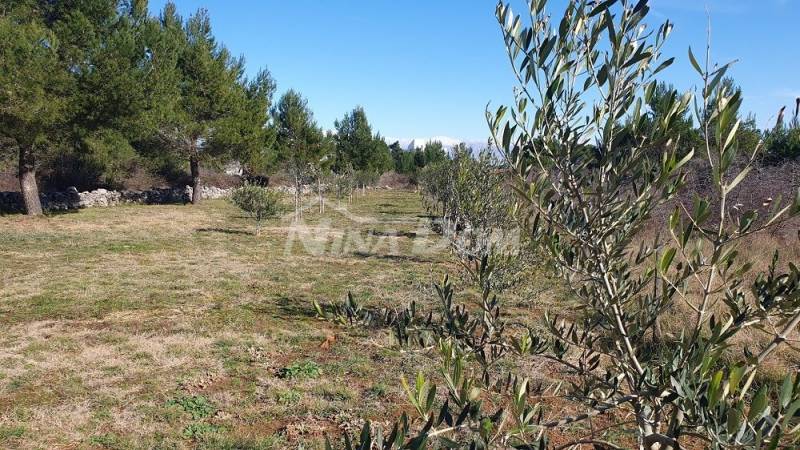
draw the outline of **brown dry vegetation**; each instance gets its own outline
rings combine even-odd
[[[769,216],[767,205],[771,202],[779,202],[784,205],[792,199],[800,185],[800,161],[787,161],[779,166],[755,165],[749,175],[731,194],[728,200],[729,224],[734,222],[741,212],[753,209],[758,210],[762,224]],[[744,288],[750,285],[759,273],[768,270],[777,249],[779,253],[778,269],[786,272],[789,262],[796,264],[800,261],[800,216],[783,220],[767,230],[751,236],[736,243],[737,249],[745,260],[752,262],[753,267],[744,278]],[[699,195],[713,200],[716,195],[712,192],[711,177],[707,164],[700,160],[695,160],[688,171],[687,184],[680,193],[677,199],[658,209],[645,230],[640,234],[640,238],[648,242],[658,235],[669,245],[675,245],[665,228],[669,216],[680,203],[684,210],[691,211],[695,196]],[[785,346],[772,355],[760,372],[766,379],[782,379],[788,369],[798,368],[800,348]],[[687,320],[694,317],[694,312],[683,302],[677,301],[671,314],[667,314],[663,323],[665,330],[677,336],[687,325]],[[739,347],[732,349],[731,353],[741,354],[742,348],[756,348],[771,340],[773,336],[751,329],[736,339]],[[699,287],[693,292],[689,292],[689,301],[696,302],[692,294],[700,295]],[[718,216],[719,206],[712,203],[713,217]],[[724,313],[724,306],[720,300],[718,310]]]
[[[798,265],[800,259],[800,216],[782,222],[772,229],[749,236],[735,244],[743,259],[752,262],[753,268],[745,275],[743,287],[746,291],[759,274],[768,270],[777,249],[779,253],[778,270],[786,271],[790,262]],[[800,348],[791,343],[779,348],[765,363],[759,372],[761,377],[775,381],[782,380],[789,369],[800,369]],[[665,332],[677,337],[687,326],[693,326],[694,312],[685,302],[678,298],[671,312],[663,316],[665,320],[662,323]],[[730,351],[731,355],[741,355],[742,348],[756,349],[770,342],[775,336],[753,329],[748,329],[735,339],[737,346]],[[648,243],[658,232],[664,237],[663,225],[654,221],[641,235]],[[698,305],[701,292],[700,286],[696,286],[688,292],[687,300],[693,304]],[[726,309],[721,297],[715,297],[717,308],[721,317],[725,315]],[[676,245],[667,238],[667,245]]]

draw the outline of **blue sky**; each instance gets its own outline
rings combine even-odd
[[[363,105],[374,129],[391,138],[423,138],[445,136],[467,141],[485,141],[487,134],[483,111],[489,101],[495,106],[511,101],[514,83],[494,16],[494,0],[290,0],[174,0],[184,17],[201,7],[209,10],[216,36],[235,54],[245,55],[249,74],[266,65],[277,80],[279,93],[293,87],[307,97],[319,124],[327,129],[355,105]],[[731,72],[745,92],[745,110],[755,112],[760,126],[770,124],[780,106],[791,104],[800,93],[800,52],[797,48],[800,31],[800,0],[651,0],[652,12],[648,22],[655,26],[668,17],[676,26],[665,53],[677,61],[662,77],[683,90],[698,84],[688,61],[687,50],[690,45],[702,54],[706,40],[707,9],[711,11],[713,59],[722,62],[738,58],[739,62]],[[555,15],[561,12],[566,0],[551,0],[549,8]],[[159,11],[165,0],[151,0],[151,10]],[[515,10],[524,9],[524,2],[515,2]]]

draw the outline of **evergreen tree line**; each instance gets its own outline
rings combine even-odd
[[[422,147],[418,147],[404,151],[398,142],[391,144],[390,147],[392,158],[394,162],[395,171],[399,173],[411,175],[416,178],[421,168],[447,160],[448,156],[441,142],[437,141],[429,141]],[[453,148],[453,153],[457,150]]]
[[[759,129],[754,115],[750,114],[745,117],[735,117],[741,121],[734,133],[736,142],[744,148],[754,148],[758,145],[764,147],[760,162],[764,165],[777,165],[789,160],[800,158],[800,98],[797,98],[792,110],[788,113],[785,106],[779,110],[773,127],[766,129]],[[670,113],[669,107],[680,95],[675,87],[663,82],[654,86],[654,91],[646,106],[648,112],[643,125],[651,131]],[[674,118],[675,126],[668,137],[678,142],[681,153],[686,154],[692,149],[702,148],[705,132],[702,126],[696,125],[689,111]],[[719,83],[726,92],[742,96],[742,90],[731,77],[725,77]],[[658,152],[662,149],[653,147],[651,152]],[[716,136],[709,136],[713,141]],[[711,125],[717,122],[712,120]],[[712,98],[712,102],[717,100]]]
[[[0,0],[0,161],[16,167],[27,213],[41,214],[38,183],[44,178],[51,187],[117,187],[137,168],[177,180],[190,172],[194,203],[201,199],[201,168],[239,160],[250,174],[264,174],[281,168],[304,174],[346,170],[377,174],[394,169],[408,173],[445,154],[440,144],[420,157],[414,152],[394,154],[379,133],[373,133],[363,108],[357,107],[335,123],[335,132],[324,132],[317,123],[305,97],[291,89],[274,103],[277,84],[266,67],[251,77],[245,76],[245,58],[235,56],[214,36],[208,12],[201,9],[186,18],[180,16],[174,3],[169,3],[156,15],[149,13],[147,0]]]

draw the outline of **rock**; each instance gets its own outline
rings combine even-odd
[[[44,193],[40,195],[43,207],[47,210],[54,211],[98,207],[109,207],[124,204],[185,204],[191,200],[192,188],[188,186],[184,188],[157,188],[145,191],[116,191],[104,189],[97,189],[93,191],[80,192],[74,187],[69,187],[63,192],[56,192]],[[0,192],[0,213],[18,213],[24,210],[22,196],[17,192]],[[212,186],[204,186],[202,189],[203,197],[209,199],[218,199],[228,197],[233,189],[223,189]]]

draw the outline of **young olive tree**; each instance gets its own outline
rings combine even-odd
[[[352,196],[356,186],[355,175],[352,165],[348,165],[338,171],[332,173],[332,181],[337,200],[341,207],[341,201],[343,198],[347,198],[348,204],[352,203]]]
[[[330,143],[314,119],[313,113],[309,107],[306,99],[298,92],[294,90],[288,90],[280,99],[272,111],[277,136],[276,143],[278,158],[294,181],[294,198],[295,220],[300,220],[302,216],[302,196],[305,184],[310,181],[315,166],[324,160],[325,156],[330,154],[331,148]]]
[[[452,177],[453,169],[451,160],[447,159],[436,163],[427,165],[419,170],[418,177],[418,182],[423,194],[423,203],[430,214],[439,216],[443,222],[443,227],[448,218],[449,205],[452,195],[452,190],[453,182]]]
[[[694,153],[678,158],[675,132],[691,102],[691,95],[671,96],[658,124],[645,127],[649,113],[642,108],[657,90],[655,75],[673,61],[661,59],[661,47],[673,27],[668,21],[652,32],[642,23],[649,10],[647,2],[609,1],[590,6],[573,1],[556,29],[543,12],[545,1],[531,2],[532,25],[525,28],[507,5],[498,8],[509,56],[521,86],[509,120],[506,107],[488,118],[496,139],[517,168],[516,188],[530,235],[548,251],[555,270],[565,279],[587,314],[566,324],[555,318],[549,320],[550,331],[564,349],[559,358],[567,368],[576,361],[605,361],[602,375],[594,364],[577,367],[581,379],[572,395],[587,405],[624,410],[634,418],[640,448],[678,449],[686,436],[693,435],[712,447],[759,446],[774,439],[797,439],[779,424],[788,403],[765,409],[766,387],[757,393],[748,392],[758,367],[800,322],[800,298],[797,268],[790,264],[789,274],[778,274],[775,265],[746,289],[743,278],[753,265],[737,252],[741,240],[798,211],[798,199],[787,205],[774,205],[759,222],[759,211],[735,211],[729,206],[728,194],[744,179],[762,147],[740,149],[736,138],[740,92],[728,92],[721,83],[730,65],[702,69],[690,51],[690,61],[704,80],[694,112],[703,129],[704,142],[700,154],[712,168],[714,191],[710,196],[676,208],[667,225],[672,241],[635,245],[635,239],[656,208],[673,198],[684,180],[679,170]],[[760,353],[730,356],[739,361],[727,365],[721,357],[741,332],[753,328],[775,333],[772,341]],[[691,321],[682,334],[665,342],[659,353],[652,350],[652,339],[664,314],[675,305],[690,311]],[[742,171],[733,171],[732,162],[744,152],[750,160]],[[797,386],[792,379],[782,402],[797,397]],[[659,160],[648,155],[647,148],[662,148]]]
[[[377,182],[380,175],[376,172],[370,169],[364,169],[355,171],[354,176],[357,188],[361,187],[361,195],[364,196],[366,195],[366,191],[368,186],[374,186]]]
[[[317,161],[310,163],[310,173],[315,182],[314,191],[315,189],[318,199],[318,210],[320,214],[324,214],[325,210],[325,192],[328,188],[328,184],[327,182],[331,174],[333,140],[332,140],[331,136],[326,136],[326,140],[329,150],[325,151],[325,154]]]
[[[643,127],[650,113],[644,108],[656,88],[655,75],[672,62],[661,58],[661,49],[673,26],[668,21],[653,31],[643,24],[649,10],[647,0],[570,1],[562,18],[554,22],[546,9],[547,0],[532,0],[528,5],[529,26],[503,2],[496,7],[509,57],[519,82],[515,106],[486,114],[496,140],[515,168],[514,187],[521,222],[570,289],[579,307],[544,316],[545,335],[505,318],[500,301],[490,292],[491,263],[485,257],[479,269],[483,296],[477,311],[453,303],[453,289],[447,280],[436,288],[443,307],[440,316],[425,314],[412,304],[405,311],[376,313],[354,307],[354,301],[317,310],[323,315],[391,326],[400,343],[416,342],[439,351],[447,400],[442,403],[430,378],[420,374],[414,386],[404,383],[415,413],[401,417],[389,434],[366,426],[354,444],[348,436],[345,448],[547,448],[551,430],[588,424],[572,441],[554,448],[632,448],[655,450],[690,448],[795,448],[800,442],[800,375],[790,372],[778,387],[756,380],[764,360],[790,339],[800,323],[800,270],[791,262],[783,274],[776,255],[768,270],[745,278],[754,266],[739,250],[745,239],[800,211],[800,193],[792,202],[771,201],[766,211],[742,211],[730,206],[728,195],[746,176],[763,147],[741,148],[735,138],[741,96],[720,84],[730,65],[703,68],[690,51],[689,60],[704,81],[693,103],[691,95],[673,96],[656,126]],[[669,203],[682,186],[681,168],[693,155],[677,156],[673,127],[692,103],[705,140],[697,152],[711,167],[714,191],[688,205]],[[552,361],[565,369],[564,381],[544,386],[498,362],[508,358]],[[665,227],[667,238],[638,243],[637,238],[657,207],[676,206]],[[678,334],[665,336],[658,347],[653,338],[659,320],[674,307],[686,312],[685,328]],[[753,330],[767,335],[757,348],[741,349],[736,339]],[[577,415],[564,415],[562,407],[549,409],[546,397],[574,403]],[[732,162],[743,152],[749,160],[743,169],[734,169]],[[652,158],[652,148],[663,149],[659,159]],[[602,427],[592,420],[603,414]]]
[[[493,263],[494,289],[499,290],[510,287],[520,280],[519,272],[529,267],[530,247],[520,240],[520,229],[513,219],[514,196],[508,186],[510,179],[509,167],[488,149],[475,155],[463,143],[454,148],[452,157],[423,169],[421,183],[427,200],[432,205],[441,205],[441,232],[449,241],[451,250],[471,281],[477,281],[478,264],[485,257],[489,257]],[[439,206],[433,206],[428,209],[437,213]]]
[[[282,211],[280,196],[277,192],[272,191],[265,187],[252,184],[246,184],[233,191],[230,198],[231,203],[249,215],[256,223],[255,234],[259,236],[262,222],[267,219],[278,215]]]

